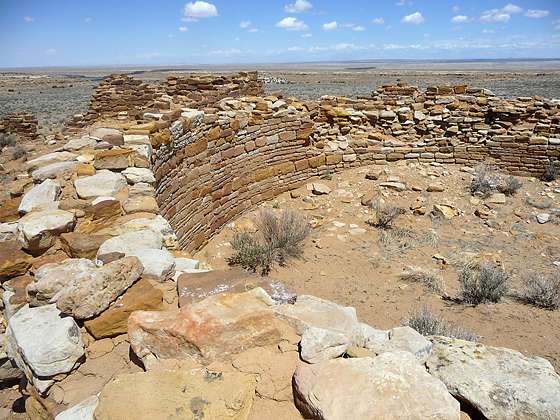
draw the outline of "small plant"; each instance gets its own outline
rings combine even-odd
[[[410,267],[404,272],[400,275],[400,279],[404,281],[416,283],[420,283],[429,290],[435,293],[443,293],[444,288],[443,283],[443,279],[437,274],[431,271],[425,270],[421,268],[415,267]]]
[[[524,289],[522,296],[523,300],[537,307],[552,310],[560,309],[560,276],[548,277],[538,274],[532,274],[525,280]]]
[[[284,266],[289,258],[301,257],[303,250],[303,242],[310,232],[310,225],[300,214],[292,210],[284,210],[277,213],[267,210],[261,212],[256,222],[257,232],[242,232],[235,235],[231,243],[234,253],[228,260],[229,265],[239,265],[254,272],[259,270],[263,276],[269,273],[274,263]]]
[[[16,145],[17,139],[16,135],[9,133],[0,133],[0,148],[14,146]]]
[[[460,269],[459,274],[460,297],[463,302],[475,305],[488,302],[497,303],[508,291],[508,275],[502,268],[494,264],[485,262],[480,264],[467,264]]]
[[[476,195],[485,198],[489,197],[497,188],[498,184],[498,177],[496,171],[489,165],[484,163],[477,166],[474,173],[473,178],[470,185],[470,191],[472,195]]]
[[[425,306],[412,312],[406,324],[424,336],[428,336],[437,335],[471,341],[477,341],[477,335],[469,331],[449,323],[442,318],[432,312]]]
[[[323,173],[320,178],[323,179],[328,180],[332,180],[332,175],[331,170],[327,168]]]
[[[12,149],[11,154],[12,152],[12,158],[15,160],[19,159],[27,155],[27,153],[26,149],[19,145],[15,145]]]
[[[374,213],[373,218],[367,221],[368,224],[377,228],[382,229],[389,229],[393,228],[393,224],[398,217],[400,215],[404,213],[404,211],[402,208],[392,205],[383,204],[378,200],[372,200],[370,207],[373,209]]]
[[[515,195],[522,186],[522,184],[516,177],[510,176],[509,176],[499,185],[498,190],[507,196],[511,196]]]
[[[542,175],[542,180],[548,182],[556,180],[560,174],[560,165],[558,161],[549,160],[545,165],[544,172]]]

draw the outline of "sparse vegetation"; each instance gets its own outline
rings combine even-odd
[[[560,276],[557,275],[549,277],[539,274],[531,274],[525,279],[524,290],[522,295],[522,299],[531,304],[540,308],[555,310],[560,308]]]
[[[470,341],[477,341],[477,335],[469,331],[449,323],[442,318],[432,312],[425,306],[412,312],[406,324],[424,336],[437,335],[445,336]]]
[[[498,187],[499,191],[506,195],[507,196],[511,196],[515,195],[522,186],[522,184],[517,178],[512,176],[508,176]]]
[[[392,228],[395,221],[400,215],[404,213],[403,209],[397,206],[381,203],[381,200],[372,200],[370,207],[371,207],[374,212],[373,218],[367,221],[368,224],[377,228],[386,230]]]
[[[231,243],[234,253],[228,260],[229,265],[238,265],[254,272],[258,271],[263,275],[268,274],[275,262],[283,266],[289,258],[298,257],[302,255],[303,242],[310,232],[310,225],[300,214],[292,210],[285,210],[275,213],[269,210],[265,210],[260,213],[256,222],[257,232],[242,232],[235,235]]]
[[[328,180],[332,180],[332,174],[330,170],[331,169],[326,169],[323,173],[320,178],[323,179]]]
[[[16,135],[9,133],[0,133],[0,149],[1,149],[5,147],[12,147],[16,145],[17,139]]]
[[[459,271],[460,298],[463,302],[475,305],[488,302],[497,303],[508,293],[508,275],[502,268],[492,263],[485,262],[483,263],[473,263],[464,265]]]
[[[16,160],[21,158],[27,155],[27,152],[25,148],[19,145],[15,145],[12,149],[11,154],[12,152],[12,158]]]
[[[497,188],[499,183],[499,179],[495,169],[486,163],[482,163],[476,167],[473,176],[470,186],[470,191],[472,195],[476,195],[485,198],[489,197]]]
[[[409,282],[417,283],[421,284],[425,287],[430,291],[436,293],[443,293],[444,289],[444,285],[443,280],[440,275],[432,271],[423,269],[418,267],[410,267],[400,275],[401,280]]]
[[[542,180],[548,182],[556,180],[559,177],[560,173],[560,163],[559,161],[549,160],[545,165],[544,171],[542,175]]]

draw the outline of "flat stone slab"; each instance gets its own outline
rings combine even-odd
[[[112,172],[108,170],[101,170],[92,176],[79,178],[74,181],[74,185],[77,193],[80,198],[88,199],[100,196],[113,196],[127,186],[126,178],[120,174]]]

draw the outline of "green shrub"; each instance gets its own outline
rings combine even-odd
[[[274,263],[284,266],[289,258],[301,257],[303,250],[303,244],[311,229],[309,223],[298,213],[292,210],[285,210],[275,213],[269,210],[261,211],[256,221],[257,232],[242,232],[235,235],[231,243],[234,253],[228,260],[229,265],[238,265],[255,273],[258,269],[262,275],[268,274]]]
[[[551,310],[560,309],[560,276],[547,277],[537,274],[531,274],[525,281],[522,297],[525,301],[537,307]]]
[[[476,334],[457,326],[455,326],[449,323],[442,318],[431,312],[428,308],[424,306],[420,309],[413,311],[405,324],[425,336],[437,335],[471,341],[477,341],[478,338]]]
[[[27,153],[26,149],[19,145],[14,145],[16,146],[12,147],[11,154],[12,152],[12,158],[15,160],[19,159],[27,155]]]
[[[502,297],[506,295],[508,291],[508,276],[502,268],[494,264],[488,263],[480,264],[469,264],[460,269],[459,274],[460,297],[463,302],[475,305],[488,302],[496,303],[500,301]]]
[[[548,182],[553,181],[557,179],[560,173],[560,165],[558,161],[549,160],[545,165],[544,171],[542,175],[542,180]]]

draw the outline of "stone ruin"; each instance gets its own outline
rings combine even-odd
[[[424,92],[409,86],[384,86],[365,99],[330,97],[311,102],[265,94],[253,72],[221,77],[170,77],[164,85],[151,86],[125,76],[113,76],[100,85],[74,136],[61,148],[26,162],[26,171],[9,186],[12,197],[0,207],[0,274],[6,331],[3,335],[0,375],[3,384],[20,381],[28,417],[66,419],[264,418],[427,418],[560,419],[560,377],[548,361],[509,350],[445,337],[424,337],[408,327],[379,330],[358,320],[355,309],[310,296],[294,296],[271,279],[234,271],[213,271],[187,254],[201,248],[222,226],[255,205],[297,187],[313,176],[363,165],[386,165],[403,160],[471,165],[487,160],[516,175],[539,175],[545,163],[560,158],[559,104],[544,98],[500,99],[485,91],[462,86],[429,88]]]
[[[24,139],[30,140],[34,140],[39,136],[38,131],[38,122],[34,115],[25,112],[16,113],[10,114],[0,119],[0,134],[14,134]]]

